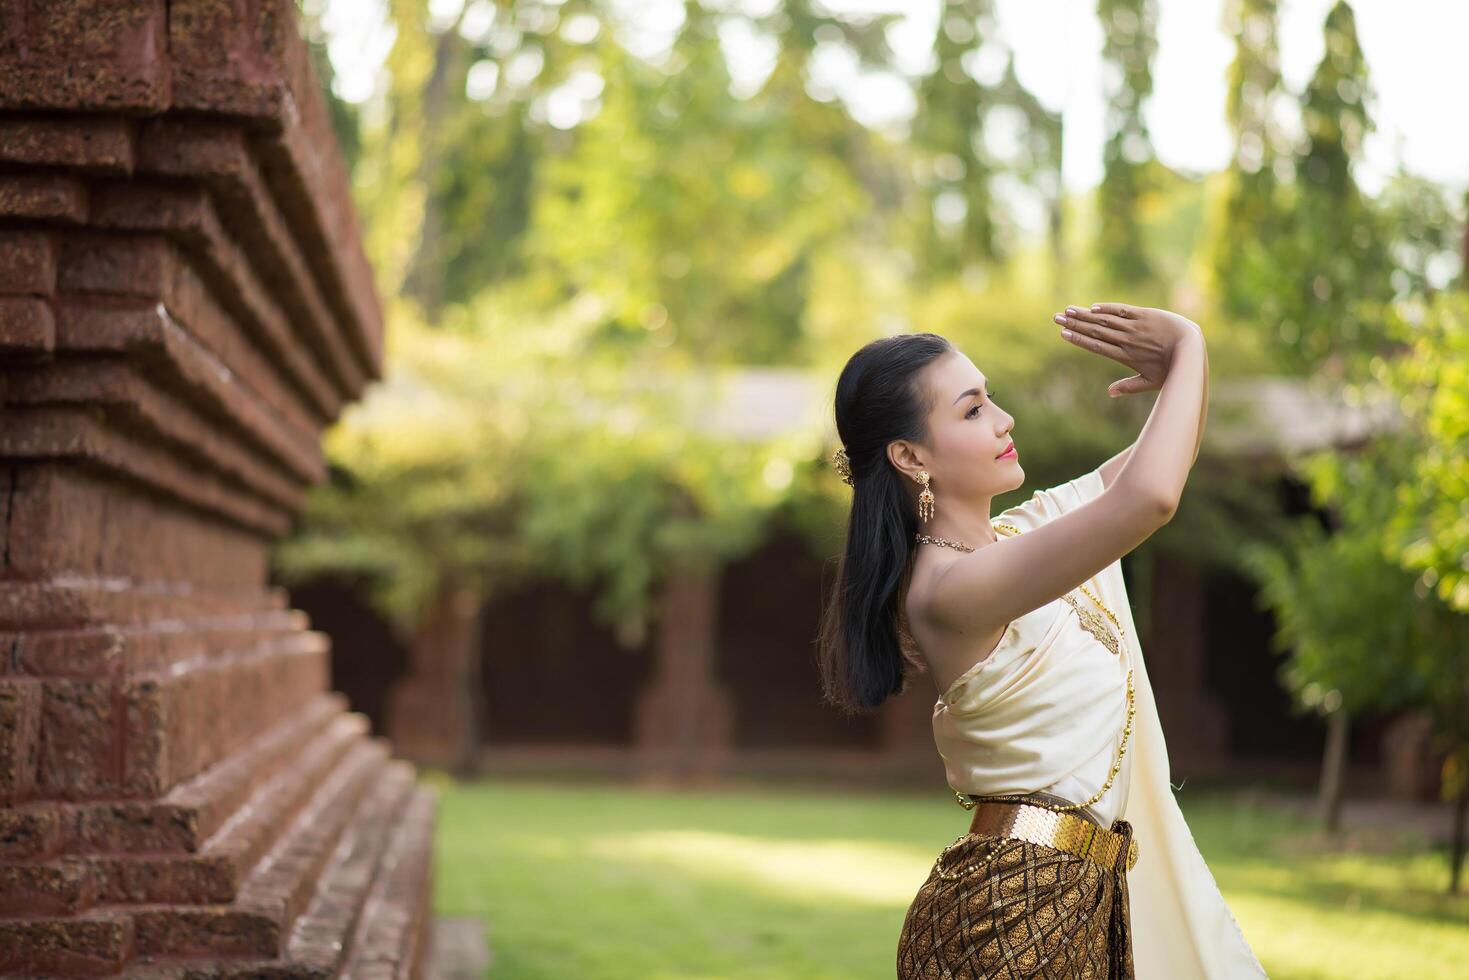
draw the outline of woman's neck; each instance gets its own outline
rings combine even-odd
[[[920,531],[931,536],[954,540],[975,548],[997,540],[999,536],[992,526],[987,501],[984,510],[962,510],[936,514],[933,520],[920,523]]]

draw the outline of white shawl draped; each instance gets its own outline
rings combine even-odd
[[[1138,980],[1236,980],[1266,976],[1216,885],[1173,795],[1165,741],[1132,615],[1119,559],[1106,568],[1089,583],[1124,626],[1122,665],[1096,651],[1071,649],[1050,604],[1026,615],[1048,617],[1038,626],[1017,620],[1000,645],[1019,638],[1027,649],[996,652],[1025,658],[1014,670],[995,674],[996,684],[984,684],[985,660],[965,674],[935,704],[935,735],[953,787],[967,793],[996,794],[1046,789],[1068,774],[1079,762],[1094,756],[1102,742],[1112,743],[1125,715],[1125,672],[1134,670],[1135,717],[1127,753],[1126,784],[1115,784],[1108,792],[1124,794],[1122,816],[1132,824],[1139,849],[1139,861],[1128,874],[1135,969]],[[1030,499],[994,517],[1027,531],[1099,495],[1105,487],[1098,469],[1056,487],[1036,491]],[[1089,740],[1076,739],[1077,731],[1089,732]]]

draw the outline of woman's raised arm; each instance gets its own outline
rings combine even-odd
[[[1192,322],[1167,312],[1125,307],[1136,316],[1111,316],[1118,324],[1088,325],[1073,332],[1072,342],[1134,367],[1144,379],[1154,375],[1162,380],[1158,398],[1117,477],[1098,496],[1021,535],[1001,539],[949,563],[938,574],[928,595],[927,611],[934,621],[962,632],[988,635],[1012,620],[1076,588],[1141,543],[1170,520],[1177,507],[1198,443],[1207,370],[1203,334]]]
[[[1201,446],[1208,399],[1208,360],[1202,330],[1192,321],[1172,311],[1114,303],[1100,303],[1087,310],[1071,307],[1055,317],[1062,326],[1062,336],[1077,346],[1116,360],[1138,373],[1109,385],[1112,394],[1129,394],[1161,388],[1164,378],[1172,376],[1173,359],[1181,352],[1185,358],[1198,358],[1199,364],[1186,366],[1171,398],[1194,406],[1191,412],[1184,404],[1172,405],[1161,414],[1157,404],[1116,477],[1136,481],[1136,489],[1147,494],[1160,489],[1176,506]],[[1192,435],[1190,448],[1183,454],[1176,452],[1181,444],[1178,428],[1185,428]],[[1149,428],[1159,426],[1175,429],[1161,438],[1148,439]],[[1137,447],[1146,441],[1150,445],[1139,464]]]

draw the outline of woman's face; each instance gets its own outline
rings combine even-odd
[[[945,489],[964,497],[992,496],[1023,485],[1024,473],[1009,435],[1015,419],[988,396],[988,380],[962,352],[954,351],[937,358],[927,369],[932,407],[929,416],[929,448],[933,458],[929,469],[939,493]]]

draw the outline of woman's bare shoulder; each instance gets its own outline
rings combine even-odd
[[[1009,628],[1008,623],[977,633],[953,628],[933,613],[933,585],[948,562],[957,561],[956,557],[927,570],[926,575],[918,568],[910,579],[908,591],[904,599],[906,629],[917,648],[919,656],[933,678],[938,692],[946,691],[954,680],[970,670],[993,653]]]

